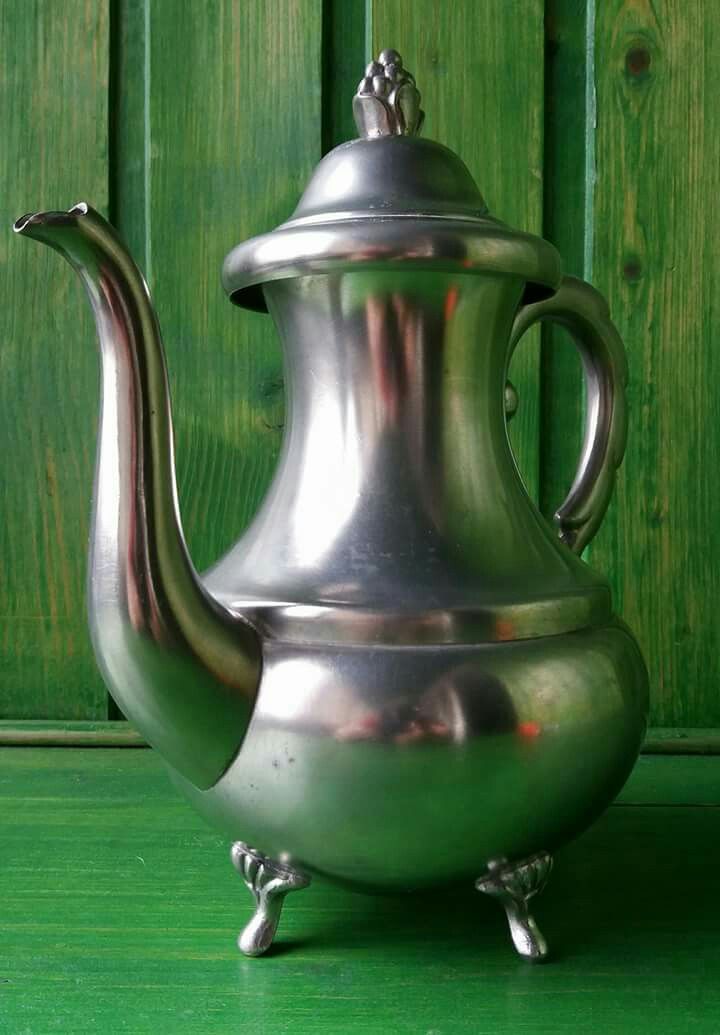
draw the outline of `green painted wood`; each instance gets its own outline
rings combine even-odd
[[[149,250],[148,198],[149,130],[150,65],[149,58],[149,0],[114,0],[111,6],[111,74],[109,86],[110,115],[110,220],[121,233],[135,260],[143,270],[147,270]]]
[[[720,754],[720,731],[716,728],[704,728],[650,727],[643,745],[643,752],[650,754],[698,754],[703,755]]]
[[[344,142],[355,138],[357,133],[352,112],[352,99],[368,59],[367,52],[366,0],[326,0],[323,6],[322,27],[323,34],[322,141],[323,153]]]
[[[30,209],[63,208],[85,198],[104,211],[108,202],[107,114],[109,7],[107,0],[66,0],[62,3],[4,0],[0,4],[0,125],[4,144],[0,150],[0,267],[2,271],[0,411],[0,443],[3,460],[0,491],[0,717],[105,718],[107,696],[91,657],[85,607],[85,558],[97,412],[97,361],[92,320],[80,285],[54,254],[13,237],[10,222]]]
[[[720,722],[720,628],[717,611],[720,547],[714,534],[720,520],[720,494],[714,473],[720,440],[720,359],[716,344],[717,275],[720,270],[720,210],[715,200],[720,188],[720,117],[717,100],[720,83],[720,6],[673,0],[608,0],[596,6],[595,75],[597,92],[596,177],[593,206],[592,280],[608,298],[613,316],[627,344],[630,364],[630,419],[628,449],[613,508],[589,555],[591,562],[612,575],[618,606],[641,640],[651,673],[652,723],[671,726],[714,726]]]
[[[585,228],[587,139],[588,39],[587,0],[545,0],[546,55],[544,143],[544,212],[543,235],[555,244],[561,254],[565,273],[583,277],[587,237]],[[545,323],[542,330],[540,433],[540,503],[542,511],[550,520],[570,489],[580,454],[584,416],[584,395],[581,365],[572,341],[563,329]]]
[[[559,853],[549,887],[535,902],[536,915],[555,951],[548,966],[530,967],[514,957],[499,908],[467,888],[420,898],[371,898],[316,883],[288,898],[275,952],[260,961],[241,958],[233,942],[249,911],[248,895],[230,866],[226,842],[204,826],[171,788],[157,755],[149,751],[7,750],[0,751],[0,823],[3,833],[0,874],[3,890],[3,937],[0,941],[0,998],[4,1031],[40,1035],[53,1031],[144,1035],[170,1029],[177,1035],[291,1032],[295,1035],[378,1033],[573,1035],[657,1031],[669,1035],[716,1035],[719,1011],[720,899],[695,891],[716,884],[720,808],[666,805],[660,792],[648,804],[614,808],[586,834]],[[691,758],[673,775],[672,787],[683,786],[692,801],[698,773],[686,763],[710,762],[717,774],[718,761]],[[647,759],[661,787],[668,759]]]
[[[0,746],[91,747],[147,747],[146,743],[137,731],[126,721],[68,721],[64,722],[41,720],[0,720]]]
[[[491,0],[456,3],[451,8],[430,0],[369,0],[369,35],[374,55],[386,47],[396,47],[417,80],[426,113],[423,135],[444,144],[460,154],[479,186],[493,214],[518,228],[541,233],[543,197],[542,174],[543,150],[543,0],[526,0],[520,18],[515,5]],[[518,349],[509,373],[520,395],[520,408],[509,429],[521,472],[532,496],[538,498],[539,436],[539,335],[533,331]]]
[[[289,216],[321,152],[321,0],[217,1],[209,18],[206,7],[191,0],[155,0],[148,8],[150,98],[146,146],[149,236],[147,271],[164,332],[173,398],[180,502],[188,541],[195,563],[202,570],[234,543],[254,513],[273,472],[280,445],[284,415],[282,357],[270,317],[234,309],[221,290],[219,275],[225,254],[242,239],[268,229]]]
[[[618,797],[617,802],[624,806],[683,807],[690,805],[700,807],[720,807],[720,760],[716,757],[643,755],[638,760],[630,778]],[[720,825],[715,836],[720,835]]]

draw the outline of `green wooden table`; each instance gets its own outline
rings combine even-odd
[[[320,884],[288,899],[276,949],[267,957],[253,961],[239,956],[234,939],[249,910],[249,897],[229,863],[227,844],[201,822],[173,791],[157,756],[146,749],[7,748],[0,750],[0,879],[2,910],[0,949],[0,1032],[15,1035],[138,1033],[379,1033],[552,1035],[589,1032],[715,1035],[720,1029],[720,765],[718,757],[643,756],[621,799],[595,827],[558,856],[552,880],[535,912],[555,951],[551,962],[535,968],[514,957],[500,910],[467,887],[453,895],[403,899],[365,897]]]

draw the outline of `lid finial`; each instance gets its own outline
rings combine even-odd
[[[400,54],[392,49],[383,49],[375,61],[369,62],[353,100],[353,113],[360,136],[368,139],[393,135],[411,135],[419,133],[424,119],[424,113],[420,107],[421,96],[415,84],[414,77],[404,68]]]

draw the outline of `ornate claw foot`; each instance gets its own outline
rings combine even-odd
[[[548,951],[547,944],[528,908],[528,901],[543,888],[552,869],[552,856],[546,852],[540,852],[519,863],[509,863],[504,859],[490,862],[488,874],[475,881],[477,890],[497,898],[505,909],[513,942],[518,954],[534,962],[539,962],[546,958]]]
[[[261,955],[270,947],[278,926],[285,896],[288,892],[307,887],[310,882],[309,878],[285,865],[269,858],[242,842],[234,842],[231,849],[232,863],[253,895],[256,905],[255,913],[238,938],[238,946],[245,955],[253,957]]]

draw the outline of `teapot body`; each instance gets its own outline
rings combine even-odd
[[[363,887],[405,890],[467,877],[503,903],[518,952],[540,960],[548,950],[526,905],[549,873],[552,849],[585,826],[612,801],[635,761],[645,727],[648,676],[633,636],[613,613],[609,585],[579,557],[602,521],[625,446],[625,352],[603,299],[591,286],[563,274],[554,246],[493,219],[467,168],[451,150],[416,137],[423,120],[419,92],[396,51],[386,50],[368,66],[352,105],[362,138],[336,148],[321,160],[291,220],[234,248],[225,261],[222,281],[233,303],[272,314],[284,347],[287,417],[278,469],[258,513],[238,544],[202,577],[191,564],[178,511],[168,382],[159,325],[144,279],[112,227],[87,204],[20,217],[14,230],[60,251],[82,278],[95,314],[102,366],[102,398],[89,570],[91,625],[96,656],[112,695],[167,763],[178,784],[203,814],[236,839],[231,857],[255,899],[256,911],[238,944],[250,956],[265,952],[275,935],[283,897],[315,873]],[[577,472],[552,528],[530,499],[514,461],[506,428],[505,395],[508,361],[522,333],[543,319],[565,326],[581,353],[586,385],[585,437]]]
[[[252,719],[237,759],[213,788],[201,791],[179,776],[181,788],[212,824],[297,868],[361,887],[406,890],[479,874],[495,859],[517,859],[552,849],[587,825],[611,802],[635,762],[645,727],[648,676],[631,632],[613,616],[606,582],[561,542],[529,498],[512,457],[504,413],[504,388],[513,322],[522,298],[521,277],[352,270],[275,282],[264,289],[283,344],[287,392],[285,442],[275,479],[256,518],[240,542],[206,575],[205,588],[230,611],[248,616],[263,642],[262,678]]]

